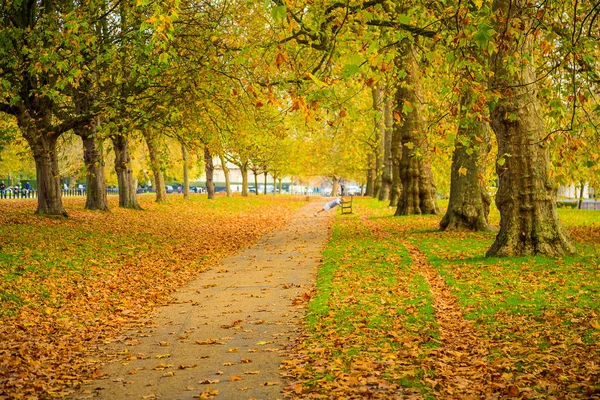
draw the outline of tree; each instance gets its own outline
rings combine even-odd
[[[490,69],[493,73],[490,83],[491,89],[497,91],[499,96],[491,111],[491,124],[498,142],[497,172],[500,180],[495,202],[501,214],[500,230],[493,245],[487,252],[487,256],[510,256],[540,254],[557,257],[574,251],[559,221],[555,203],[557,186],[550,176],[548,144],[545,140],[545,126],[537,96],[534,61],[535,51],[535,33],[526,30],[534,21],[533,9],[523,0],[493,0],[494,27],[498,35],[495,43],[497,51],[490,59]],[[520,55],[516,61],[515,54]]]
[[[402,189],[395,215],[426,214],[438,214],[439,210],[436,200],[436,189],[433,181],[433,177],[428,158],[428,149],[424,115],[423,95],[420,81],[422,78],[419,66],[419,56],[414,44],[406,39],[402,55],[398,59],[399,67],[406,70],[406,82],[401,84],[396,91],[396,112],[402,116],[402,123],[397,129],[401,131],[402,153],[399,168],[399,173],[402,184]]]
[[[68,216],[61,202],[61,190],[56,147],[58,138],[66,131],[91,124],[94,113],[77,114],[70,98],[71,90],[85,74],[82,53],[95,43],[95,38],[92,21],[100,16],[94,3],[83,6],[68,2],[13,2],[3,7],[0,15],[1,21],[0,62],[2,94],[0,101],[0,111],[14,115],[22,133],[32,150],[36,166],[38,193],[38,203],[36,213],[57,216]]]

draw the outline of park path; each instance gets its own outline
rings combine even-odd
[[[103,350],[107,355],[116,355],[118,360],[107,364],[103,367],[104,378],[85,386],[75,399],[167,399],[172,400],[202,398],[229,399],[279,399],[284,386],[279,371],[280,364],[297,333],[300,320],[321,259],[321,252],[328,239],[333,212],[314,218],[313,214],[325,201],[311,201],[296,211],[285,228],[270,233],[253,246],[227,258],[175,293],[173,302],[157,310],[150,319],[126,332],[121,338],[107,345]]]

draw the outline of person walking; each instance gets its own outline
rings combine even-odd
[[[315,213],[314,212],[314,217],[318,217],[318,215],[322,212],[327,211],[327,212],[331,209],[341,205],[343,202],[343,197],[340,196],[340,197],[333,200],[325,204],[322,209]]]

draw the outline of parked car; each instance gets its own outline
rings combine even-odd
[[[165,185],[166,193],[169,194],[174,192],[174,190],[173,186],[167,185],[166,187]]]
[[[356,186],[347,186],[345,190],[347,195],[352,196],[360,195],[361,194],[361,190],[360,187]]]

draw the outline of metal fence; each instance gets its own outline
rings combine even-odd
[[[38,196],[37,190],[25,190],[17,191],[8,189],[10,190],[6,190],[0,191],[0,199],[14,199],[37,198]],[[78,189],[77,188],[73,189],[61,190],[61,197],[71,197],[86,196],[86,189]],[[118,194],[118,188],[107,188],[107,194]]]

